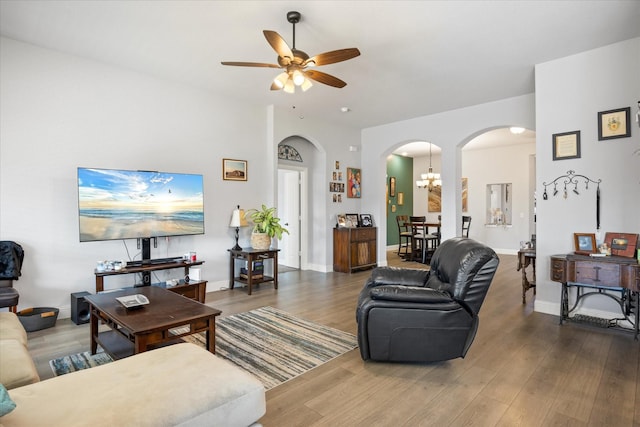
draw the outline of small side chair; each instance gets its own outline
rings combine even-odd
[[[20,245],[12,241],[0,241],[0,308],[7,308],[12,312],[16,313],[19,300],[19,294],[17,290],[13,288],[13,281],[18,279],[21,274],[22,263],[24,258],[24,251]]]

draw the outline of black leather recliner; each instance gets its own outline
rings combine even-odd
[[[499,263],[496,253],[490,248],[472,239],[458,237],[442,242],[433,255],[430,271],[389,267],[379,267],[374,269],[359,296],[356,315],[360,353],[363,360],[399,362],[432,362],[464,357],[475,337],[479,321],[478,314]]]

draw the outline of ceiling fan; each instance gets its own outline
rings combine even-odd
[[[288,93],[294,93],[297,85],[304,91],[308,90],[312,85],[311,80],[338,88],[346,87],[346,82],[329,74],[308,68],[340,62],[359,56],[361,52],[356,48],[348,48],[327,52],[311,57],[303,51],[296,49],[295,42],[295,24],[300,21],[301,13],[294,11],[289,11],[286,18],[293,26],[293,48],[289,47],[282,37],[276,31],[264,30],[263,33],[267,41],[278,55],[277,64],[246,62],[236,62],[222,61],[222,65],[254,67],[280,68],[285,70],[275,78],[271,86],[271,90],[283,90]]]

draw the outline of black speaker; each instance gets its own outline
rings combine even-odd
[[[84,297],[91,294],[88,292],[85,291],[81,292],[71,293],[71,319],[74,323],[78,325],[88,323],[90,320],[90,311],[89,304]]]

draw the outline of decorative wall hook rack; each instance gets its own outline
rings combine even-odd
[[[570,190],[577,195],[579,195],[578,186],[580,181],[584,180],[585,186],[585,190],[588,190],[589,183],[591,182],[597,185],[597,192],[599,195],[599,185],[602,179],[594,180],[584,175],[576,174],[574,170],[569,170],[566,174],[558,177],[549,183],[543,182],[544,189],[543,196],[544,201],[548,199],[547,186],[553,186],[553,196],[556,196],[559,192],[558,185],[562,185],[563,196],[566,200],[568,196],[568,190]]]

